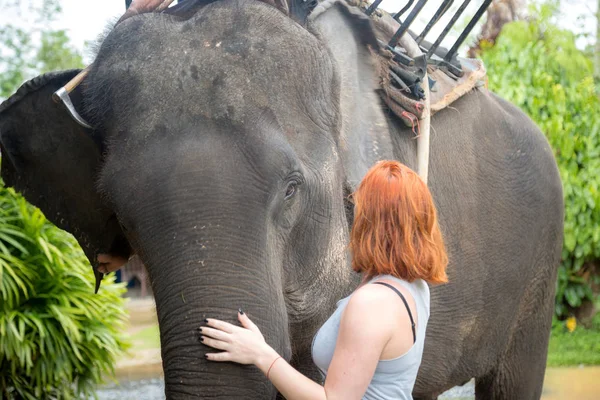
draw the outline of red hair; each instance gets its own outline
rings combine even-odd
[[[364,273],[368,277],[387,274],[411,282],[419,278],[433,284],[447,283],[446,267],[448,259],[437,219],[437,214],[430,191],[421,178],[411,169],[397,161],[380,161],[369,170],[352,197],[355,203],[354,220],[350,241],[350,248],[353,257],[352,266],[355,271]]]

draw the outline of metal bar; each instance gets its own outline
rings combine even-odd
[[[435,52],[435,51],[439,46],[450,30],[467,7],[471,0],[464,0],[464,1],[448,23],[440,35],[429,49],[427,53],[428,60]]]
[[[421,82],[421,78],[418,76],[414,74],[395,65],[391,65],[391,68],[393,72],[399,76],[402,80],[411,84],[417,83]]]
[[[459,48],[475,26],[490,5],[493,0],[485,0],[475,14],[461,34],[447,53],[443,59],[447,61],[451,61],[456,54]]]
[[[414,64],[414,60],[408,56],[402,53],[398,52],[393,52],[394,56],[393,59],[398,62],[402,64],[407,66],[411,66]]]
[[[391,71],[390,70],[390,75],[399,86],[400,86],[401,90],[402,90],[408,93],[411,93],[411,90],[401,78],[393,72]]]
[[[419,45],[426,36],[432,28],[450,8],[455,0],[444,0],[436,12],[433,17],[428,23],[424,30],[421,33],[415,40]]]
[[[368,9],[364,12],[369,16],[376,10],[383,0],[376,0],[367,8]]]
[[[419,0],[415,6],[411,11],[406,20],[404,21],[388,43],[390,47],[395,47],[399,40],[408,29],[412,23],[416,18],[428,0]]]
[[[442,60],[433,59],[428,61],[429,65],[433,65],[438,67],[441,69],[446,69],[449,73],[453,75],[454,76],[449,76],[454,79],[463,75],[463,71],[461,70],[460,63],[458,67],[449,62]]]
[[[412,66],[414,63],[413,59],[406,55],[407,54],[402,53],[394,48],[389,46],[388,44],[380,40],[378,40],[379,43],[381,47],[385,49],[390,51],[393,55],[393,59],[398,62],[404,65],[408,66]]]
[[[409,0],[406,6],[393,16],[393,19],[399,22],[400,17],[411,7],[414,2],[414,0]]]

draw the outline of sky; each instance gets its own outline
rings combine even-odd
[[[125,10],[125,0],[60,0],[63,10],[61,17],[52,25],[56,29],[65,29],[68,33],[74,46],[83,51],[86,62],[91,62],[91,53],[85,50],[85,43],[96,39],[110,22],[116,20]],[[583,31],[593,34],[595,30],[595,19],[590,17],[581,21],[577,19],[582,16],[589,15],[593,16],[597,5],[597,0],[562,0],[560,24],[565,28],[578,31]],[[0,10],[0,26],[9,23],[25,26],[31,22],[32,15],[27,12],[27,5],[38,0],[21,0],[21,10],[11,9],[2,13]],[[429,1],[421,13],[421,18],[414,25],[420,27],[425,25],[426,16],[431,16],[442,0]],[[402,0],[384,0],[381,7],[389,11],[398,11],[406,2]],[[481,1],[473,1],[463,15],[473,15]],[[446,21],[442,20],[431,33],[432,36],[437,34],[443,27]],[[578,47],[583,47],[592,40],[579,39]],[[442,44],[447,46],[451,45],[454,38],[450,37]],[[445,20],[450,19],[450,13],[446,13]],[[460,0],[454,3],[459,4]]]

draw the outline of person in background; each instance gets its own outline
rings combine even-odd
[[[320,329],[314,338],[312,349],[313,360],[325,378],[324,385],[320,385],[298,372],[267,344],[259,329],[240,308],[238,315],[241,327],[209,317],[200,329],[202,344],[221,351],[206,353],[206,358],[211,361],[253,364],[261,370],[287,400],[352,399],[412,399],[412,393],[422,356],[427,324],[430,313],[430,296],[428,284],[441,284],[447,282],[446,269],[448,260],[433,201],[427,186],[414,171],[396,161],[381,161],[370,169],[353,195],[355,216],[350,239],[353,269],[362,275],[362,284],[349,296],[339,301],[336,310]]]
[[[133,0],[135,1],[126,0],[126,11],[120,19],[118,20],[117,25],[127,19],[135,15],[145,13],[156,12],[160,12],[164,10],[169,7],[174,0]]]
[[[126,0],[126,12],[119,20],[117,24],[137,14],[155,12],[161,12],[167,9],[175,0]],[[304,0],[258,0],[268,4],[269,4],[283,12],[284,14],[288,15],[290,10],[288,3],[304,3]],[[192,7],[194,6],[194,0],[178,0],[177,5],[182,5],[185,3],[185,9],[188,5]],[[210,0],[206,0],[201,3],[206,4],[211,2]],[[199,1],[195,1],[195,3],[200,3]]]

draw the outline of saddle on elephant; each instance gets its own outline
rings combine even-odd
[[[489,1],[485,0],[471,21],[456,41],[450,50],[440,47],[441,42],[452,27],[464,9],[460,8],[433,44],[424,40],[431,29],[448,10],[453,0],[444,0],[421,34],[416,35],[409,28],[426,1],[420,0],[401,24],[400,18],[415,1],[409,0],[404,8],[394,15],[377,8],[382,0],[369,3],[363,0],[346,0],[349,4],[363,9],[370,17],[381,47],[375,54],[379,71],[380,95],[387,107],[417,134],[419,129],[419,120],[423,118],[426,98],[422,86],[426,70],[429,89],[430,116],[449,106],[458,99],[472,90],[481,87],[487,87],[487,76],[483,61],[477,59],[457,57],[457,50],[489,5]],[[409,34],[409,40],[413,40],[423,52],[423,56],[411,58],[398,41],[403,34]]]
[[[428,117],[449,106],[455,101],[472,90],[487,86],[486,71],[482,60],[457,57],[457,51],[490,4],[492,0],[484,0],[474,16],[449,50],[440,46],[442,41],[456,22],[470,1],[464,0],[435,42],[431,43],[425,40],[431,29],[449,9],[454,0],[444,0],[421,33],[417,36],[409,29],[427,1],[420,0],[411,8],[415,0],[409,0],[403,9],[393,15],[378,8],[383,0],[376,0],[371,3],[365,0],[259,0],[271,5],[301,24],[305,24],[308,16],[322,4],[340,1],[359,8],[369,17],[380,45],[380,49],[372,49],[376,60],[375,68],[379,69],[379,94],[389,110],[402,120],[417,135],[420,131],[419,120]],[[179,1],[175,7],[168,8],[175,0],[127,0],[127,10],[117,24],[141,13],[163,12],[176,15],[180,15],[218,0],[193,0]],[[63,101],[72,117],[80,124],[89,127],[79,116],[74,107],[69,107],[70,101],[62,96]],[[408,55],[407,50],[401,45],[407,40],[423,53],[417,57]],[[84,78],[87,73],[87,68],[67,86],[69,94]],[[429,100],[422,85],[427,79]],[[400,17],[410,9],[409,15],[400,23]]]

